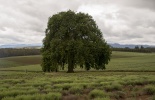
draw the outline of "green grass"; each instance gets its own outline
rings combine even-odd
[[[0,85],[0,99],[4,99],[4,100],[13,98],[16,100],[18,100],[18,98],[34,98],[36,94],[41,96],[39,97],[44,99],[48,95],[46,94],[54,93],[58,93],[62,95],[57,96],[62,99],[65,98],[73,98],[71,99],[80,98],[85,98],[99,100],[106,100],[115,99],[128,98],[127,92],[128,93],[134,93],[138,94],[143,93],[142,95],[149,95],[148,97],[154,95],[154,89],[152,93],[152,91],[149,86],[154,86],[155,82],[155,72],[149,73],[151,72],[85,72],[71,73],[69,74],[65,72],[51,73],[46,73],[38,72],[40,73],[30,72],[26,72],[28,73],[22,72],[11,72],[7,73],[5,70],[5,73],[0,73],[0,80],[1,78]],[[138,80],[142,80],[141,83],[143,84],[136,84],[134,83]],[[134,97],[135,99],[137,95],[135,95]],[[134,89],[130,89],[130,87],[132,88]],[[109,89],[107,92],[107,88]],[[136,87],[136,92],[135,90]]]
[[[31,65],[23,66],[19,66],[6,68],[0,68],[0,70],[8,71],[6,70],[10,71],[8,70],[13,71],[19,71],[24,72],[28,71],[26,72],[30,71],[34,71],[39,72],[37,71],[42,71],[41,66],[36,64],[37,65]]]
[[[135,70],[146,71],[146,70],[153,71],[151,70],[155,71],[155,53],[141,53],[125,52],[113,52],[111,62],[106,66],[107,70]]]
[[[154,98],[155,93],[154,89],[155,85],[155,71],[155,53],[139,53],[117,52],[113,52],[111,62],[105,67],[108,68],[104,71],[94,71],[96,70],[85,71],[81,69],[76,69],[75,73],[66,73],[66,71],[62,71],[50,73],[45,73],[41,71],[40,60],[42,56],[31,56],[19,57],[1,58],[0,61],[0,100],[51,100],[52,97],[56,99],[52,100],[92,100],[90,99],[97,100],[125,100],[123,99],[131,100],[138,99],[138,100],[142,99],[146,99]],[[153,71],[151,72],[144,72],[146,71]]]
[[[108,70],[115,71],[133,71],[155,71],[155,53],[143,53],[125,52],[119,52],[113,51],[111,60],[107,66],[106,64],[106,71],[110,71]],[[40,67],[41,61],[41,56],[37,55],[39,56],[25,56],[2,58],[0,58],[0,70],[16,70],[17,68],[18,72],[19,70],[24,71],[27,69],[29,71],[41,71],[41,65]],[[84,71],[84,69],[77,68],[76,70],[79,71]],[[91,69],[91,71],[96,71],[92,69]],[[12,67],[16,67],[16,68],[12,68]],[[33,65],[35,66],[30,66]],[[33,67],[35,68],[30,68]]]
[[[146,94],[151,95],[155,94],[155,85],[148,85],[146,86],[145,86],[143,90]]]
[[[20,64],[12,61],[8,61],[1,58],[0,61],[0,68],[6,68],[11,67],[20,66]]]
[[[95,89],[93,90],[89,93],[89,95],[91,99],[98,98],[106,98],[107,96],[107,94],[102,90]]]
[[[105,90],[108,91],[112,91],[121,90],[122,89],[122,85],[118,83],[114,82],[113,83],[105,86]]]
[[[61,98],[61,94],[59,93],[49,93],[47,94],[40,94],[26,95],[21,95],[14,97],[6,97],[1,100],[60,100]]]
[[[19,66],[30,65],[40,64],[41,62],[41,56],[39,55],[35,56],[22,56],[12,57],[0,58],[0,68],[13,67]]]

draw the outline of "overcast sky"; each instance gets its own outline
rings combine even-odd
[[[109,43],[132,44],[142,44],[155,45],[155,0],[0,0],[0,45],[5,44],[21,44],[42,43],[42,39],[43,39],[45,35],[44,31],[45,31],[47,25],[47,21],[49,17],[58,12],[65,11],[70,9],[78,12],[82,12],[90,14],[94,19],[101,30],[103,34],[105,40]]]

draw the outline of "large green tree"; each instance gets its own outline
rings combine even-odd
[[[105,69],[105,63],[106,65],[110,61],[111,51],[109,46],[105,41],[103,38],[102,33],[96,24],[96,23],[90,15],[79,12],[79,13],[70,10],[66,12],[61,12],[57,14],[56,14],[49,18],[46,31],[46,35],[43,41],[42,53],[43,57],[42,64],[42,68],[44,72],[57,71],[61,68],[62,70],[66,66],[68,66],[68,71],[66,72],[74,72],[74,70],[72,70],[78,66],[87,70],[91,68],[97,69],[97,70],[101,69]]]

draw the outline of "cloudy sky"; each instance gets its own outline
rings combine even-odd
[[[133,44],[142,44],[155,45],[155,0],[0,0],[0,45],[5,44],[21,44],[42,43],[42,39],[44,38],[45,34],[44,32],[47,25],[48,16],[49,17],[58,12],[65,11],[70,9],[75,11],[78,12],[82,12],[90,14],[94,19],[99,27],[102,31],[105,39],[108,43]]]

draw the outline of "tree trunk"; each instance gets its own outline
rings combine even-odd
[[[68,69],[67,73],[74,73],[73,68],[74,70],[74,63],[73,59],[70,59],[69,63],[68,64]]]

